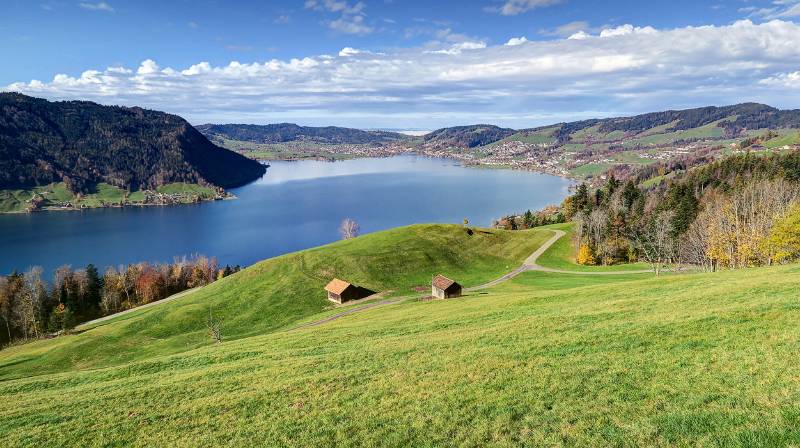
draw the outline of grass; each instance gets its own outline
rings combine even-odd
[[[779,148],[785,145],[791,145],[795,144],[800,143],[800,133],[795,130],[781,130],[787,133],[780,135],[765,142],[764,145],[766,148],[771,149]]]
[[[639,263],[623,264],[607,266],[586,266],[575,263],[575,251],[572,244],[572,223],[565,223],[541,227],[538,229],[550,229],[566,231],[568,234],[561,238],[546,252],[538,259],[538,264],[544,267],[568,271],[587,272],[644,270],[651,268],[645,263]]]
[[[0,380],[77,369],[95,369],[192,349],[210,344],[212,340],[206,335],[205,320],[210,307],[223,321],[223,336],[228,340],[243,338],[281,329],[330,308],[322,287],[333,277],[338,277],[376,291],[394,290],[399,294],[414,292],[414,286],[428,286],[433,275],[441,273],[469,286],[490,281],[519,266],[523,260],[551,236],[551,232],[538,230],[516,232],[475,229],[470,236],[463,227],[454,225],[417,225],[367,235],[354,239],[267,260],[174,301],[130,313],[94,326],[78,334],[36,342],[0,351]]]
[[[102,445],[107,446],[545,446],[795,446],[800,444],[800,381],[796,358],[800,345],[800,307],[796,294],[800,266],[784,266],[747,271],[637,279],[582,279],[579,285],[568,285],[550,275],[530,273],[497,290],[448,301],[414,302],[372,309],[322,326],[288,333],[267,334],[99,370],[79,371],[1,382],[0,437],[6,446]]]
[[[168,194],[191,194],[196,195],[202,198],[213,198],[217,195],[213,188],[196,184],[184,183],[172,183],[166,185],[160,186],[156,189],[159,193]]]
[[[588,163],[569,170],[572,175],[584,178],[586,177],[595,176],[602,174],[609,170],[613,165],[609,163]]]
[[[340,160],[352,159],[354,156],[345,152],[350,148],[368,145],[347,145],[325,144],[309,142],[294,142],[267,144],[261,144],[252,142],[216,137],[214,141],[224,147],[251,158],[259,160],[284,160],[288,159],[321,158]]]

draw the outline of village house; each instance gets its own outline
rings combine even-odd
[[[433,296],[441,299],[454,298],[462,295],[462,286],[455,281],[441,275],[438,275],[432,279],[432,294]]]
[[[375,292],[368,289],[354,285],[346,281],[335,278],[329,282],[325,288],[327,292],[328,300],[338,304],[367,297]]]

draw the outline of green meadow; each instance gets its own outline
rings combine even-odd
[[[582,275],[559,240],[540,260],[540,264],[577,270],[570,274],[526,272],[498,286],[445,301],[407,300],[354,313],[319,326],[293,329],[296,322],[332,313],[320,290],[330,276],[341,276],[370,288],[408,295],[440,271],[470,286],[489,281],[514,267],[553,235],[548,229],[518,232],[474,230],[470,236],[462,226],[408,226],[269,260],[176,300],[99,324],[75,335],[0,350],[0,438],[6,446],[508,446],[797,446],[800,442],[800,328],[799,265],[705,274],[676,274],[657,278],[648,274]],[[222,344],[211,344],[200,319],[210,305],[224,317]]]

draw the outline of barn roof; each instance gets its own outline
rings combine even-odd
[[[334,294],[340,294],[345,291],[349,287],[353,285],[345,281],[335,278],[329,282],[325,288],[325,290]]]
[[[455,281],[441,275],[438,275],[433,279],[432,284],[433,286],[442,290],[446,290],[456,283]]]

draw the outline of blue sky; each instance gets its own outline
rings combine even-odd
[[[800,94],[800,43],[796,39],[800,0],[639,2],[635,1],[522,0],[415,1],[403,0],[170,1],[4,0],[0,17],[0,87],[53,99],[88,99],[107,104],[141,105],[180,114],[193,122],[298,122],[302,124],[424,128],[484,121],[518,127],[571,119],[744,101],[760,101],[794,109]]]

